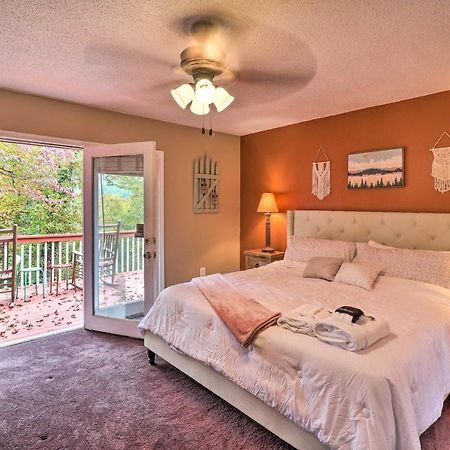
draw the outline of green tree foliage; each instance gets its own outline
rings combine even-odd
[[[122,175],[103,175],[103,179],[100,180],[99,193],[99,222],[108,224],[117,223],[120,219],[121,225],[121,230],[134,230],[137,223],[144,223],[143,207],[144,197],[144,191],[143,178],[139,177]],[[102,192],[104,197],[103,210],[101,203],[101,198]]]
[[[8,228],[17,223],[20,235],[29,234],[61,234],[82,231],[82,192],[81,188],[82,172],[82,152],[72,149],[53,148],[44,146],[19,144],[0,141],[0,228]],[[143,178],[123,175],[101,174],[99,178],[99,202],[98,207],[99,223],[114,223],[121,222],[121,230],[134,230],[137,223],[143,223],[143,201],[144,195]]]
[[[50,234],[74,232],[81,232],[81,217],[82,213],[81,184],[82,156],[80,151],[74,150],[4,142],[0,142],[0,228],[8,228],[14,224],[18,225],[20,234]]]

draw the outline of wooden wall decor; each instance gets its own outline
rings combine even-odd
[[[193,213],[205,213],[218,212],[218,188],[219,174],[218,163],[206,155],[204,155],[194,160],[193,169]]]

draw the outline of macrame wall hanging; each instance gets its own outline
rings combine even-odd
[[[444,136],[447,136],[450,140],[450,136],[445,130],[430,150],[433,152],[434,157],[432,165],[432,169],[431,174],[434,179],[434,184],[435,190],[441,193],[444,193],[450,190],[450,147],[437,147],[440,142]]]
[[[330,194],[330,182],[331,162],[328,157],[322,145],[320,147],[316,154],[314,161],[312,165],[312,194],[320,200],[322,200]],[[318,158],[321,151],[322,151],[326,159],[325,161],[317,161]]]

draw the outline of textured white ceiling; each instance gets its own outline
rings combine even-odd
[[[242,78],[226,87],[237,99],[228,109],[214,115],[213,124],[216,130],[240,135],[325,116],[450,89],[450,0],[285,0],[229,0],[220,2],[196,0],[184,1],[154,0],[5,0],[0,3],[0,87],[191,126],[201,126],[201,118],[181,109],[170,98],[169,89],[184,79],[173,70],[179,63],[179,54],[190,42],[183,30],[184,18],[194,15],[214,15],[222,18],[231,68],[242,70]],[[263,79],[258,83],[245,82],[257,72],[280,73],[280,82],[271,83]]]

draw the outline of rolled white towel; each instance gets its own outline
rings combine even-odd
[[[308,304],[304,304],[294,309],[281,315],[277,322],[278,326],[279,326],[293,332],[307,334],[313,336],[315,335],[314,330],[314,325],[318,319],[322,319],[331,315],[332,314],[320,305]]]
[[[351,324],[351,316],[339,313],[333,313],[330,317],[316,321],[314,328],[315,335],[321,340],[335,346],[351,351],[358,351],[367,348],[390,333],[390,328],[387,322],[381,318],[372,319],[366,316],[362,316],[357,322]]]

